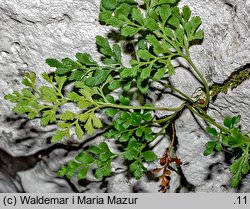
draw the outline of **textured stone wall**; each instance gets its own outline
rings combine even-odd
[[[81,182],[73,181],[73,183],[57,177],[54,172],[58,169],[59,164],[69,160],[84,144],[68,146],[62,145],[52,145],[48,143],[55,130],[53,126],[41,128],[38,121],[28,121],[11,113],[12,104],[2,99],[4,95],[21,88],[21,78],[25,70],[32,70],[39,74],[51,71],[45,63],[45,59],[51,57],[56,58],[73,57],[76,52],[88,52],[95,58],[99,58],[95,46],[95,35],[106,35],[111,29],[98,23],[98,17],[100,0],[0,0],[0,125],[0,192],[105,192],[157,192],[160,182],[150,181],[145,177],[140,181],[128,179],[121,173],[101,181],[91,179]],[[194,46],[190,52],[195,63],[205,76],[209,83],[222,83],[234,71],[250,63],[250,0],[182,0],[180,6],[188,4],[195,15],[199,15],[203,21],[203,27],[205,31],[205,38],[202,45]],[[233,190],[229,185],[230,175],[226,158],[222,153],[209,157],[203,157],[204,145],[209,139],[200,125],[187,110],[176,122],[176,128],[179,145],[177,151],[178,157],[182,159],[183,163],[182,167],[183,177],[174,176],[170,192],[176,192],[176,188],[182,192],[230,192],[235,191],[250,192],[249,175],[244,179],[241,190]],[[242,114],[242,128],[246,130],[250,123],[250,109],[249,105],[250,95],[250,82],[246,81],[237,88],[226,94],[220,94],[215,102],[209,107],[209,111],[220,123],[225,115]],[[190,74],[183,69],[179,69],[172,80],[175,85],[185,92],[190,95],[197,89],[199,84],[193,82]],[[164,99],[158,104],[165,103]]]

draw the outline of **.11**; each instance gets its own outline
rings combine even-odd
[[[245,204],[246,206],[247,202],[247,197],[246,196],[242,197],[243,196],[238,196],[237,199],[237,201],[233,203],[236,204],[240,204],[238,205],[242,204]]]

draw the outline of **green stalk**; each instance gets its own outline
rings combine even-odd
[[[161,135],[162,135],[162,134],[169,125],[170,123],[169,122],[165,124],[162,128],[155,136],[153,140],[153,141],[158,137]]]
[[[159,123],[157,124],[162,123],[172,120],[180,111],[182,111],[185,106],[185,104],[183,104],[179,107],[181,108],[173,114],[165,118],[164,118],[157,120],[152,121],[152,123]]]
[[[203,115],[211,120],[215,121],[215,119],[208,115],[206,111],[205,111],[198,105],[194,105],[193,107],[203,114]]]
[[[231,131],[228,129],[218,124],[215,120],[211,120],[211,119],[197,112],[193,107],[189,106],[189,108],[188,106],[189,110],[199,117],[202,118],[202,119],[210,124],[214,125],[215,126],[225,133],[227,134],[231,134]]]
[[[176,53],[177,51],[179,55],[180,53],[180,56],[182,52],[181,52],[180,48],[176,45],[174,41],[173,41],[168,37],[166,36],[164,30],[162,29],[163,34],[161,35],[160,36],[165,39],[168,43],[172,45],[176,51]],[[156,32],[153,32],[157,35],[155,36],[159,36],[160,35]]]
[[[190,97],[178,89],[168,84],[164,84],[165,89],[166,88],[169,88],[178,93],[186,99],[192,103],[194,102]]]
[[[204,86],[206,94],[206,98],[205,105],[206,107],[209,103],[210,99],[209,88],[208,84],[206,80],[200,72],[192,61],[190,57],[185,55],[182,52],[182,57],[186,59],[186,60],[191,66],[197,75],[198,75],[202,82]]]
[[[98,102],[99,106],[97,107],[102,108],[110,107],[120,109],[124,109],[141,110],[153,110],[170,111],[174,111],[172,112],[180,111],[183,107],[183,105],[180,106],[176,108],[163,107],[159,107],[143,106],[133,106],[119,105],[110,103],[106,103]]]

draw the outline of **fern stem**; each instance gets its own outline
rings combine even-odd
[[[209,88],[208,84],[206,80],[195,65],[190,57],[185,55],[184,56],[183,52],[181,56],[186,59],[186,60],[191,66],[197,75],[198,75],[202,82],[204,86],[206,94],[206,98],[205,105],[206,107],[209,103],[210,99]]]
[[[192,103],[194,102],[190,97],[178,89],[168,84],[164,84],[164,87],[169,88],[178,93],[186,99]]]
[[[100,101],[99,105],[100,104],[99,108],[103,108],[110,107],[119,109],[123,109],[140,110],[152,110],[169,111],[174,111],[172,112],[180,111],[183,107],[183,105],[180,106],[175,108],[166,107],[162,107],[140,106],[132,106],[120,105],[109,103],[101,103]]]
[[[203,115],[196,111],[193,107],[189,106],[189,108],[188,106],[189,110],[199,117],[202,118],[202,119],[210,124],[214,125],[215,126],[225,133],[227,134],[231,134],[230,130],[220,125],[214,120],[212,120],[206,116]]]

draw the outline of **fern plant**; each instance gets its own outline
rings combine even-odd
[[[211,93],[208,83],[192,61],[189,50],[192,45],[203,42],[204,33],[200,26],[202,22],[199,16],[192,16],[188,6],[179,9],[177,0],[144,0],[141,5],[134,0],[102,0],[100,7],[100,22],[116,28],[120,35],[132,39],[136,47],[135,55],[130,61],[131,66],[125,66],[122,61],[122,51],[119,43],[111,45],[107,38],[100,36],[96,36],[96,45],[102,56],[101,62],[95,61],[88,53],[77,53],[74,60],[67,58],[61,60],[53,59],[46,59],[47,64],[56,70],[52,76],[46,73],[42,74],[43,79],[47,81],[48,85],[38,88],[36,82],[36,74],[28,71],[22,81],[25,86],[21,92],[15,91],[11,94],[6,95],[5,99],[17,104],[12,111],[18,114],[26,114],[29,119],[41,118],[41,125],[56,124],[59,128],[50,141],[54,143],[58,143],[65,138],[70,138],[73,132],[80,140],[84,140],[85,136],[95,134],[97,128],[105,130],[104,137],[110,139],[114,139],[119,152],[110,151],[109,144],[104,139],[100,144],[91,146],[88,150],[78,153],[76,157],[60,167],[57,175],[64,176],[70,179],[76,174],[79,179],[84,179],[92,171],[97,179],[112,175],[112,161],[117,158],[123,158],[128,166],[128,170],[136,179],[140,179],[147,168],[146,164],[159,160],[162,167],[153,170],[161,180],[161,187],[160,191],[165,192],[169,186],[171,173],[174,168],[181,165],[181,160],[174,155],[174,121],[185,109],[189,109],[193,114],[199,117],[209,124],[207,131],[211,136],[211,140],[206,144],[204,155],[208,155],[228,149],[232,150],[237,149],[239,154],[235,158],[230,168],[232,175],[232,186],[236,187],[241,180],[243,175],[249,173],[249,150],[250,142],[249,133],[242,133],[238,125],[241,116],[226,117],[223,125],[218,124],[212,117],[207,114],[206,110],[209,105]],[[175,67],[172,60],[180,57],[190,64],[194,76],[202,82],[201,93],[195,98],[187,95],[169,83],[167,78],[175,74]],[[179,107],[157,106],[146,98],[155,82],[172,91],[179,95],[183,102]],[[162,136],[169,135],[167,127],[172,127],[171,143],[162,157],[152,151],[152,144]],[[167,111],[168,114],[160,118],[156,116],[156,111]],[[74,111],[71,109],[65,110],[65,104],[71,104],[78,108]],[[63,89],[71,83],[74,87],[69,93]],[[136,97],[132,95],[140,95]]]

